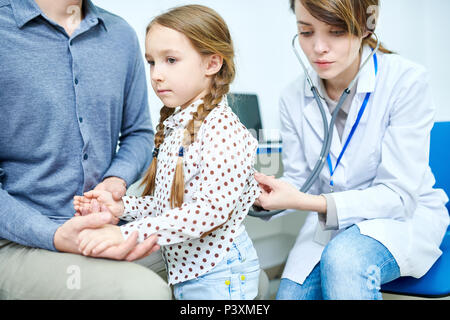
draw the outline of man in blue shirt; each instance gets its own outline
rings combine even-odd
[[[0,0],[0,115],[2,126],[0,133],[0,239],[0,298],[15,299],[108,299],[170,298],[170,289],[155,273],[135,263],[114,260],[134,260],[144,257],[157,249],[156,235],[138,245],[135,237],[121,246],[105,252],[100,256],[109,260],[83,257],[78,250],[77,236],[84,228],[97,228],[113,220],[112,216],[105,212],[82,217],[73,217],[72,196],[97,188],[109,190],[118,198],[124,195],[127,187],[136,181],[149,165],[153,140],[153,133],[148,106],[146,81],[143,60],[135,32],[124,20],[94,5],[88,0]]]

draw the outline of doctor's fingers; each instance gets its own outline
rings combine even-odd
[[[259,198],[258,199],[259,204],[257,204],[260,207],[266,210],[272,210],[270,207],[272,202],[273,202],[271,198],[270,194],[266,193],[267,194],[261,194]],[[256,204],[256,202],[254,203]]]
[[[267,190],[271,190],[276,189],[279,185],[279,180],[275,179],[273,176],[269,176],[263,175],[262,174],[258,175],[255,174],[255,178],[257,182],[258,182],[260,186],[264,186],[264,189]]]

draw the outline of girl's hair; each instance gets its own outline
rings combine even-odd
[[[371,34],[363,39],[362,46],[367,44],[374,49],[377,43],[376,39],[372,37],[372,33],[375,31],[378,19],[379,0],[299,0],[302,4],[309,12],[313,17],[327,24],[347,30],[349,34],[352,34],[358,37],[362,37],[368,30]],[[394,53],[380,44],[379,50],[384,53]],[[298,0],[290,0],[290,7],[295,14],[295,5]]]
[[[146,34],[154,25],[158,25],[173,29],[185,35],[191,42],[198,53],[205,56],[215,54],[220,55],[223,59],[223,64],[219,72],[213,76],[211,88],[193,115],[193,119],[186,125],[185,136],[176,166],[170,199],[170,203],[172,208],[181,206],[183,202],[184,190],[183,163],[182,159],[183,149],[189,146],[196,138],[196,134],[206,117],[220,102],[229,91],[229,87],[235,76],[234,48],[230,33],[226,23],[218,13],[207,7],[200,5],[187,5],[174,8],[154,18],[147,27]],[[175,109],[163,106],[160,112],[160,118],[155,137],[155,151],[151,165],[144,177],[141,185],[146,185],[142,195],[153,195],[155,188],[155,183],[157,167],[157,154],[164,139],[164,121],[174,113]]]

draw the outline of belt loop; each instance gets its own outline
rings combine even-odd
[[[234,248],[235,247],[239,254],[239,260],[242,262],[246,260],[247,256],[247,251],[246,249],[249,237],[244,233],[243,233],[238,237],[237,237],[233,243]]]

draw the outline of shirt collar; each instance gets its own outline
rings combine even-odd
[[[373,59],[370,59],[368,63],[364,67],[361,72],[357,81],[356,93],[363,93],[374,92],[375,88],[376,79],[375,70],[375,65]],[[313,81],[317,88],[320,88],[320,79],[317,73],[310,66],[308,72],[309,72]],[[360,67],[370,54],[371,54],[372,50],[369,45],[364,45],[363,50],[362,57]],[[305,96],[310,97],[314,97],[308,83],[305,78],[304,90]]]
[[[11,6],[13,10],[14,16],[18,27],[21,28],[28,22],[38,16],[42,14],[42,12],[39,7],[34,0],[10,0]]]
[[[40,15],[45,17],[43,12],[34,0],[10,0],[16,22],[18,27],[21,28],[27,23],[35,18]],[[85,18],[93,22],[97,19],[101,22],[107,32],[107,28],[104,17],[101,14],[96,6],[89,0],[84,0],[83,4],[85,12]]]
[[[163,122],[164,127],[168,128],[177,129],[184,129],[193,117],[193,115],[197,110],[198,106],[203,103],[203,99],[200,99],[183,109],[181,107],[177,107],[176,111],[168,118]],[[226,95],[218,105],[219,106],[227,106],[228,104]]]
[[[94,23],[96,19],[97,20],[102,23],[103,27],[104,27],[105,31],[108,31],[107,24],[104,17],[103,16],[99,9],[89,0],[84,0],[85,13],[86,13],[85,19],[90,19]]]
[[[336,107],[338,103],[338,101],[332,100],[328,95],[326,90],[325,85],[322,79],[319,80],[319,85],[318,89],[319,93],[325,100],[331,113],[333,112]],[[348,115],[350,111],[351,103],[347,102],[352,101],[356,91],[352,91],[350,95],[348,97],[346,101],[342,106],[340,110],[343,112]],[[358,84],[358,80],[356,84],[357,86]]]

